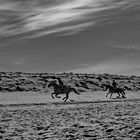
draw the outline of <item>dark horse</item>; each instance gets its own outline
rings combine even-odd
[[[80,94],[76,89],[71,87],[67,85],[64,86],[62,90],[59,85],[53,81],[49,83],[48,86],[49,87],[53,86],[52,87],[54,88],[54,92],[52,93],[51,94],[51,95],[54,100],[54,95],[53,97],[54,93],[56,98],[61,98],[61,97],[57,95],[62,94],[66,94],[66,98],[65,96],[62,100],[64,100],[65,103],[69,97],[69,93],[72,92],[76,93],[76,94],[80,95]]]
[[[105,89],[105,90],[109,90],[109,91],[106,96],[106,97],[110,94],[111,94],[110,97],[111,98],[113,93],[117,93],[120,99],[121,98],[126,98],[125,95],[125,93],[123,89],[121,88],[113,88],[112,86],[108,85],[104,85]],[[120,96],[121,95],[123,96]]]

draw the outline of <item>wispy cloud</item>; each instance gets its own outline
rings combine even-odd
[[[7,60],[8,65],[13,66],[13,67],[20,66],[24,65],[27,61],[27,58],[12,58],[9,60]]]
[[[64,32],[71,32],[71,33],[75,30],[81,31],[82,30],[91,26],[98,25],[101,21],[105,21],[110,22],[112,18],[115,18],[112,15],[116,14],[120,12],[124,13],[125,11],[129,11],[132,9],[139,9],[140,7],[140,1],[138,0],[83,0],[30,0],[21,1],[9,0],[0,0],[0,37],[2,38],[4,37],[17,35],[22,34],[31,34],[32,37],[40,36],[48,34]],[[131,19],[132,21],[132,16]]]
[[[96,74],[104,73],[117,74],[134,75],[140,75],[140,61],[139,63],[140,58],[139,54],[135,55],[137,54],[131,54],[133,55],[128,55],[116,58],[114,58],[111,60],[100,62],[99,62],[96,64],[89,64],[85,65],[85,64],[81,67],[76,69],[70,70],[69,69],[69,73],[70,71],[74,72],[89,73],[98,73]]]
[[[109,46],[111,47],[121,49],[126,49],[131,50],[140,51],[140,46],[135,44],[126,44],[128,45],[124,44],[120,44],[122,45],[117,44],[113,44]]]
[[[13,64],[11,65],[18,66],[19,66],[23,64],[23,61],[15,61],[11,62]]]

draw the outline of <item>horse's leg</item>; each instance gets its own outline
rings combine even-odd
[[[106,99],[110,93],[109,91],[106,96]]]
[[[64,100],[65,103],[67,101],[68,97],[64,97],[62,100]],[[64,100],[65,99],[65,100]]]
[[[54,93],[55,92],[51,93],[52,98],[54,99],[53,93],[54,95],[56,93]]]
[[[117,90],[118,98],[120,98],[120,94]]]
[[[68,98],[67,96],[65,97],[61,100],[65,100],[63,101],[66,102]]]
[[[66,97],[67,98],[63,101],[66,102],[68,98]]]
[[[66,102],[68,98],[67,98],[63,101]]]
[[[67,98],[65,97],[61,100],[65,100]]]
[[[110,100],[112,98],[113,92],[111,92],[110,96]]]
[[[125,91],[122,90],[123,97],[124,96],[126,95],[125,92]]]
[[[65,96],[62,100],[66,99],[66,98]]]
[[[58,93],[56,94],[55,95],[56,98],[60,98],[62,97],[57,95],[60,93]]]
[[[126,98],[125,93],[122,89],[121,95],[122,93],[122,98]]]
[[[65,98],[62,99],[66,99],[63,101],[66,102],[69,97],[69,93],[67,93]]]

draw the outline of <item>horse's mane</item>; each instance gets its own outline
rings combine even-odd
[[[52,85],[53,86],[54,85],[59,86],[55,81],[51,81],[48,85]]]

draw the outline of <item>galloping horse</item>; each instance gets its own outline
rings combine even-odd
[[[103,85],[105,86],[105,90],[109,90],[109,91],[106,96],[106,97],[110,94],[111,94],[110,97],[111,98],[113,93],[117,93],[119,96],[119,98],[126,98],[125,95],[125,93],[123,89],[121,88],[113,88],[112,86],[108,85]],[[120,97],[120,93],[122,96],[123,97]]]
[[[65,103],[69,97],[69,93],[72,92],[76,93],[76,94],[80,95],[80,94],[76,89],[71,87],[67,85],[64,86],[62,90],[59,85],[53,81],[51,81],[48,85],[48,87],[52,87],[51,86],[54,88],[54,92],[52,93],[51,94],[51,95],[54,100],[54,96],[53,95],[54,93],[56,98],[61,98],[61,97],[57,95],[62,94],[66,94],[66,97],[63,98],[62,101],[63,99]]]

